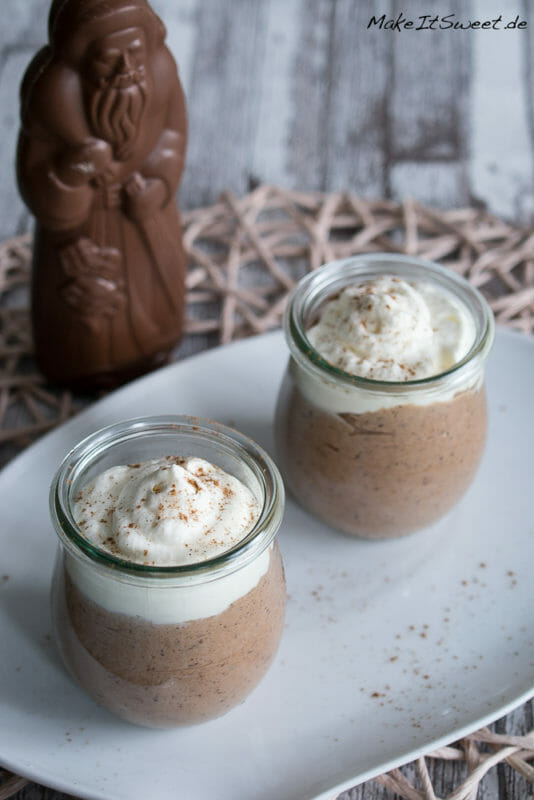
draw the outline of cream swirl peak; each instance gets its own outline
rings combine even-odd
[[[105,471],[80,490],[74,505],[74,517],[84,537],[90,542],[114,555],[132,562],[158,566],[191,564],[204,561],[222,553],[239,543],[252,528],[260,513],[259,503],[244,484],[218,467],[202,459],[194,457],[185,459],[168,456],[136,464],[115,466]]]
[[[307,332],[308,339],[325,360],[348,373],[371,379],[385,381],[402,381],[417,380],[438,374],[450,368],[467,354],[475,339],[475,325],[466,307],[450,292],[425,282],[409,282],[394,276],[385,275],[363,283],[349,286],[326,302],[320,311],[319,319]]]

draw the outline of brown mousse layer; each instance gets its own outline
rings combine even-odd
[[[484,389],[462,392],[449,401],[423,405],[407,404],[360,414],[327,412],[311,403],[286,375],[279,398],[276,427],[278,461],[287,484],[302,505],[329,525],[352,535],[368,538],[388,538],[406,534],[434,522],[456,504],[473,479],[482,455],[486,439],[487,415]]]
[[[269,568],[256,587],[217,615],[180,624],[155,624],[139,618],[109,611],[82,595],[63,570],[64,581],[57,581],[54,603],[57,633],[64,661],[78,682],[102,705],[131,722],[152,727],[169,727],[200,722],[222,715],[245,698],[263,676],[273,659],[282,634],[286,597],[284,572],[278,547],[276,543],[271,552]],[[205,589],[216,592],[216,583]]]

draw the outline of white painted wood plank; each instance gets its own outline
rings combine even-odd
[[[469,89],[469,64],[472,32],[468,30],[411,30],[389,33],[393,49],[393,66],[390,109],[391,156],[393,160],[415,160],[444,158],[459,159],[465,152],[464,129],[465,104],[464,99]],[[395,4],[394,16],[402,11],[406,18],[420,24],[419,15],[433,12],[433,8],[423,9],[419,0],[407,0]],[[445,13],[454,14],[459,20],[468,16],[468,5],[463,0],[450,0]],[[389,36],[384,30],[382,36]]]
[[[331,29],[335,4],[330,0],[305,0],[304,12],[301,17],[297,51],[292,78],[291,93],[293,108],[288,157],[293,186],[306,191],[324,188],[324,178],[326,171],[326,149],[327,137],[326,118],[328,102],[328,80],[329,74]]]
[[[33,54],[33,51],[18,51],[7,55],[0,74],[0,172],[2,176],[0,196],[0,238],[4,239],[24,231],[29,226],[29,216],[18,192],[15,173],[15,157],[19,126],[19,85],[23,74]]]
[[[31,218],[19,195],[16,185],[15,170],[15,156],[19,125],[19,86],[26,68],[36,50],[45,43],[48,8],[48,0],[2,0],[2,23],[0,27],[0,174],[2,175],[0,197],[0,238],[3,239],[28,230],[31,224]]]
[[[531,167],[532,171],[531,176],[531,186],[534,186],[534,16],[532,13],[534,6],[531,0],[523,0],[522,4],[524,17],[528,18],[529,22],[526,39],[523,43],[523,49],[522,56],[525,67],[523,78],[525,84],[525,112],[527,121],[532,159]],[[530,217],[525,211],[525,223],[530,224],[534,223],[534,212],[531,212]]]
[[[528,222],[534,211],[532,138],[530,134],[525,80],[527,35],[525,30],[480,30],[471,32],[473,43],[473,67],[469,151],[469,173],[472,194],[486,205],[493,213],[518,222]],[[508,19],[514,19],[517,14],[525,16],[523,5],[517,1],[503,4],[497,0],[473,0],[473,15],[479,18],[495,18],[501,14]]]
[[[385,189],[387,134],[387,95],[389,90],[390,70],[391,34],[367,27],[371,15],[391,14],[391,4],[380,0],[358,4],[350,0],[336,0],[331,44],[328,100],[320,123],[327,128],[327,158],[324,188],[330,190],[349,189],[364,195],[383,196]]]
[[[265,5],[257,0],[232,0],[232,2],[203,2],[199,19],[200,33],[198,37],[189,96],[189,124],[190,134],[186,167],[181,194],[184,206],[197,206],[212,202],[222,190],[229,189],[239,193],[248,191],[254,135],[257,122],[259,101],[258,94],[259,74],[265,40]]]
[[[152,0],[151,4],[155,12],[162,18],[167,30],[166,42],[178,65],[181,82],[187,98],[190,91],[195,50],[197,45],[199,0],[182,0],[172,3],[167,0]]]
[[[48,0],[2,0],[1,4],[2,16],[2,23],[0,27],[0,51],[4,50],[4,47],[23,46],[34,50],[46,43],[47,32],[46,28],[49,5]]]
[[[251,172],[256,181],[286,186],[295,186],[290,163],[290,142],[294,103],[294,98],[291,91],[293,72],[298,53],[300,22],[306,12],[305,0],[268,0],[264,49],[258,89],[259,95],[259,112],[253,146]]]
[[[389,175],[390,189],[392,198],[400,202],[407,197],[411,197],[422,203],[444,209],[466,204],[468,193],[466,171],[462,165],[454,161],[440,161],[423,162],[411,161],[399,162],[391,167]]]

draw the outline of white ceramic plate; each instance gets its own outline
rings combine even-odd
[[[1,527],[0,534],[0,763],[27,777],[84,798],[235,800],[304,800],[335,797],[338,792],[415,757],[499,717],[534,694],[534,581],[534,522],[532,500],[534,465],[534,339],[499,331],[488,372],[490,439],[479,475],[461,504],[436,526],[399,541],[373,543],[352,540],[323,527],[289,500],[280,540],[286,567],[289,596],[287,623],[278,657],[267,676],[245,703],[221,719],[200,726],[168,732],[146,730],[118,721],[87,698],[63,671],[50,636],[48,589],[56,539],[48,521],[47,498],[51,475],[69,447],[97,427],[132,416],[165,413],[189,413],[212,417],[240,428],[272,452],[271,425],[276,393],[287,357],[281,333],[254,338],[167,367],[114,393],[30,447],[0,474]]]

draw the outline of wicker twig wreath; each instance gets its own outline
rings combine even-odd
[[[464,276],[485,293],[495,313],[497,322],[527,332],[534,330],[534,233],[516,227],[478,210],[466,209],[438,212],[409,200],[400,204],[382,200],[366,200],[351,193],[304,194],[263,186],[241,199],[226,192],[215,206],[188,211],[184,216],[184,240],[189,259],[186,333],[193,335],[212,334],[213,343],[225,343],[238,338],[267,331],[279,325],[288,291],[304,273],[328,261],[364,252],[395,251],[439,261]],[[31,239],[29,235],[7,240],[0,247],[0,443],[24,445],[73,413],[78,404],[69,391],[58,392],[47,385],[31,363],[32,345],[28,317],[27,287],[30,273]]]

